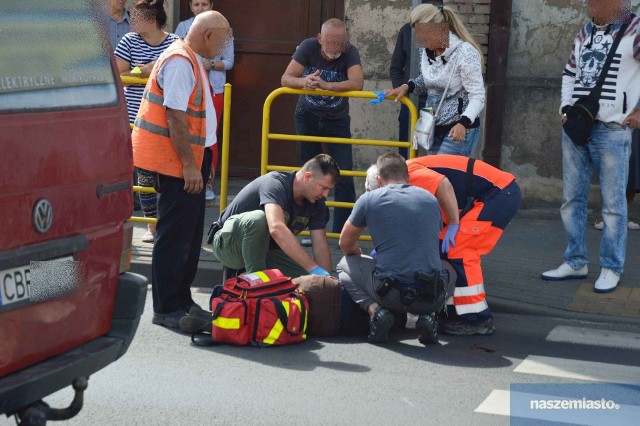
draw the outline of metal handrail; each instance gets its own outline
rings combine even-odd
[[[271,105],[277,97],[285,94],[290,95],[332,96],[367,99],[378,99],[378,94],[368,91],[353,91],[337,92],[319,89],[314,91],[284,87],[280,87],[269,94],[264,102],[263,113],[261,159],[261,176],[270,171],[297,171],[300,167],[294,167],[268,164],[269,146],[269,140],[279,140],[283,141],[345,144],[408,148],[409,152],[409,158],[415,158],[416,153],[411,142],[403,142],[387,140],[324,137],[316,136],[305,136],[288,134],[270,133]],[[408,107],[411,119],[411,130],[415,127],[418,115],[415,105],[408,97],[402,97],[397,100]],[[350,202],[327,201],[326,206],[341,208],[352,208],[355,204]],[[340,174],[346,176],[366,177],[366,171],[341,170]],[[327,237],[334,238],[339,238],[339,233],[327,233]],[[359,237],[365,240],[371,240],[370,236],[364,236]],[[309,231],[303,231],[298,235],[309,235]],[[385,100],[396,100],[395,97],[387,96]]]

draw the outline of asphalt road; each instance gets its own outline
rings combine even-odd
[[[627,327],[498,313],[495,320],[497,331],[494,336],[462,337],[441,336],[441,346],[425,347],[418,344],[414,330],[403,330],[386,346],[373,346],[356,337],[338,337],[320,340],[311,339],[299,345],[271,348],[220,346],[205,348],[193,346],[188,336],[151,324],[150,293],[144,315],[132,346],[121,360],[90,378],[83,411],[66,425],[190,425],[194,424],[255,425],[288,424],[311,425],[369,425],[440,424],[509,425],[509,385],[516,383],[594,383],[598,381],[640,384],[640,330]],[[73,396],[68,388],[46,399],[54,407],[66,406]],[[636,389],[634,405],[640,419],[640,392]],[[195,298],[205,306],[208,295],[200,292]],[[14,424],[13,420],[2,417],[0,425]]]

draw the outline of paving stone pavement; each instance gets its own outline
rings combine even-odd
[[[625,270],[619,287],[610,294],[597,294],[593,292],[593,285],[599,274],[598,250],[601,233],[589,226],[587,230],[587,245],[590,258],[588,279],[558,282],[548,282],[540,279],[540,274],[544,271],[555,268],[560,265],[566,245],[563,226],[557,211],[553,209],[541,211],[522,209],[507,228],[494,250],[482,258],[485,286],[490,307],[495,311],[507,311],[560,317],[581,318],[586,320],[634,323],[640,324],[640,230],[629,230]],[[221,282],[222,267],[206,243],[206,233],[208,225],[219,216],[219,197],[206,208],[205,231],[198,273],[194,282],[193,287],[211,287]],[[147,225],[135,224],[132,271],[151,277],[150,269],[152,245],[140,241]],[[229,185],[229,200],[249,181],[232,178]],[[334,266],[342,256],[336,240],[329,239]],[[373,245],[369,242],[362,242],[363,251],[370,250]]]

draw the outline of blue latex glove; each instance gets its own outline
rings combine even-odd
[[[375,259],[377,255],[377,251],[374,249],[373,249],[370,254],[370,258],[371,257]]]
[[[455,238],[459,230],[460,224],[449,224],[442,242],[442,253],[448,253],[451,247],[456,247],[455,242]]]
[[[386,96],[383,91],[375,91],[373,92],[377,95],[377,99],[371,99],[370,102],[371,105],[375,105],[380,103],[383,102]]]
[[[327,276],[331,276],[329,272],[326,271],[326,270],[319,266],[317,266],[317,267],[310,271],[309,272],[310,275],[316,275]]]

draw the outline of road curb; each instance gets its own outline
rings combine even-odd
[[[629,317],[615,316],[575,311],[558,308],[554,308],[530,303],[526,303],[514,300],[496,296],[487,296],[487,300],[489,304],[490,308],[493,312],[522,314],[534,316],[539,316],[575,320],[587,322],[618,324],[633,325],[640,326],[640,319]]]

